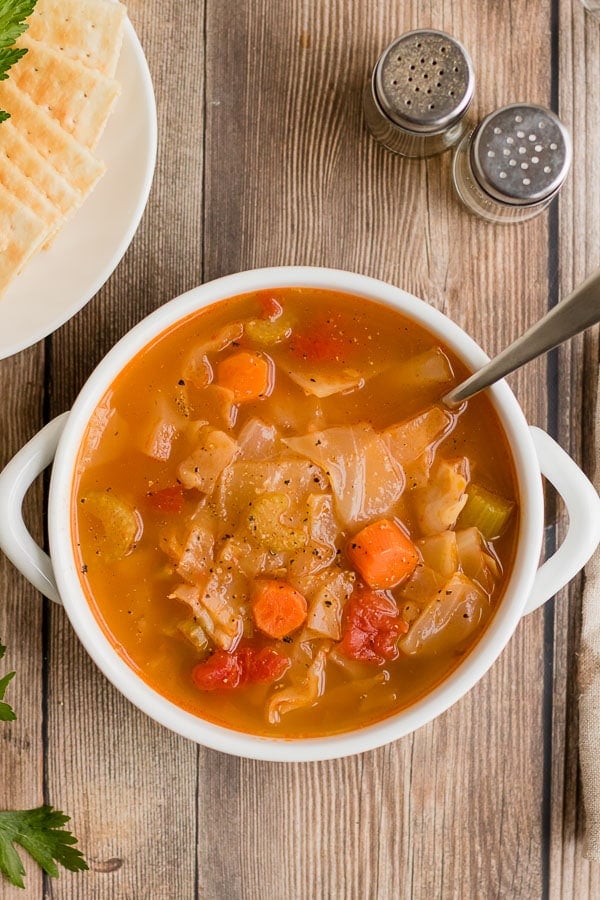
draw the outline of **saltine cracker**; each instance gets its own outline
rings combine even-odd
[[[0,294],[5,290],[11,280],[17,275],[32,256],[36,253],[47,237],[50,229],[47,224],[10,193],[4,186],[0,184]]]
[[[114,77],[123,39],[123,28],[127,10],[123,4],[100,0],[38,0],[34,13],[28,21],[30,38],[42,41],[87,66],[100,72],[109,77]]]
[[[29,139],[43,157],[78,191],[85,196],[91,191],[105,170],[105,165],[87,149],[61,127],[45,110],[41,109],[9,79],[0,84],[0,105],[9,110],[12,122],[23,135]]]
[[[44,109],[69,133],[88,148],[93,149],[98,142],[120,90],[118,82],[103,75],[66,56],[58,50],[23,35],[17,42],[18,47],[27,49],[27,53],[14,68],[12,75],[13,84],[29,95],[36,105]]]

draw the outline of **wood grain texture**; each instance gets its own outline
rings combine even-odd
[[[1,364],[0,447],[3,464],[48,417],[68,409],[93,367],[119,337],[148,312],[200,282],[248,267],[296,263],[346,268],[388,280],[420,296],[467,328],[491,355],[520,333],[599,261],[600,210],[590,185],[598,181],[600,31],[571,0],[431,0],[400,3],[354,0],[243,0],[231,5],[216,0],[130,0],[129,11],[147,54],[157,96],[160,142],[155,182],[140,229],[118,270],[88,306],[47,341]],[[7,663],[19,671],[10,693],[20,720],[2,731],[2,806],[33,805],[46,799],[68,810],[91,871],[44,881],[28,864],[27,897],[204,900],[338,898],[572,898],[591,900],[600,895],[600,869],[584,862],[581,847],[582,811],[578,784],[575,667],[581,581],[552,607],[524,619],[501,658],[463,701],[412,736],[370,753],[326,763],[283,765],[236,759],[194,745],[157,726],[125,701],[90,662],[61,609],[45,604],[4,559],[0,575],[5,601],[0,608],[0,636],[9,647]],[[375,60],[392,38],[417,25],[443,28],[462,40],[472,54],[478,80],[471,121],[497,106],[520,99],[559,104],[561,114],[576,136],[574,171],[555,210],[521,226],[495,227],[474,219],[457,203],[450,184],[450,154],[424,161],[399,159],[375,144],[363,126],[360,94]],[[531,423],[550,427],[576,458],[590,464],[585,422],[598,363],[598,336],[591,335],[561,352],[558,363],[539,361],[512,376],[511,383]],[[43,494],[38,483],[27,504],[36,537],[42,538]]]
[[[558,81],[560,114],[574,137],[573,171],[562,194],[559,207],[557,248],[558,290],[562,297],[600,265],[600,207],[597,201],[597,188],[600,182],[600,24],[587,14],[580,3],[561,2],[559,6],[559,64]],[[581,576],[557,596],[553,612],[554,652],[553,658],[551,807],[549,872],[550,898],[600,897],[600,864],[586,861],[581,852],[584,828],[584,808],[578,770],[577,663],[581,615],[581,590],[583,581]],[[558,367],[570,371],[570,379],[561,379],[557,400],[557,429],[559,441],[588,473],[592,473],[593,458],[592,434],[600,358],[598,330],[594,329],[559,351]]]
[[[0,808],[34,807],[43,801],[43,639],[42,635],[43,601],[34,588],[17,575],[8,560],[0,553],[0,642],[8,647],[1,663],[1,675],[13,670],[17,673],[9,685],[5,698],[15,710],[17,720],[8,724],[0,723]],[[2,401],[0,405],[0,466],[4,466],[19,447],[32,437],[42,420],[44,393],[44,351],[32,349],[20,353],[17,358],[0,361],[0,384],[2,388]],[[37,481],[27,497],[25,516],[37,541],[43,540],[43,495],[41,482]],[[41,896],[42,884],[41,873],[32,872],[28,887],[34,897]],[[22,890],[0,883],[0,895],[8,900],[24,895]]]

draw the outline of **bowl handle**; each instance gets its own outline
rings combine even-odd
[[[532,612],[553,596],[573,578],[584,566],[600,542],[600,499],[593,485],[567,453],[544,431],[534,426],[530,429],[542,473],[551,483],[564,501],[569,519],[568,529],[564,540],[554,554],[541,565],[536,574],[532,591],[524,609],[525,614]]]
[[[53,419],[34,436],[12,459],[0,474],[0,547],[15,566],[43,595],[55,602],[61,603],[49,555],[36,543],[26,527],[22,513],[23,500],[32,483],[52,461],[69,413],[67,412]]]

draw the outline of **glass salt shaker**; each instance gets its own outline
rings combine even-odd
[[[452,175],[456,193],[470,212],[489,222],[502,223],[524,221],[534,217],[547,208],[562,186],[571,164],[572,150],[570,137],[564,125],[552,111],[538,105],[518,103],[507,106],[490,113],[470,134],[465,135],[456,149],[452,165]]]
[[[430,29],[407,32],[395,40],[378,59],[364,93],[363,103],[366,124],[376,140],[391,151],[406,157],[428,157],[442,152],[457,143],[465,130],[464,117],[472,100],[474,89],[474,75],[472,63],[465,49],[457,40],[445,33]]]

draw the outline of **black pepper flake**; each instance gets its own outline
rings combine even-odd
[[[309,380],[313,383],[316,383],[316,379],[313,377],[312,376]]]
[[[332,605],[332,601],[330,600],[325,600],[324,603],[326,607],[331,607]]]
[[[82,574],[86,574],[88,570],[88,568],[87,564],[83,564],[81,567],[81,572]]]
[[[185,386],[185,380],[183,379],[179,379],[178,384],[178,385],[183,386]]]
[[[292,637],[288,636],[286,636],[282,639],[284,643],[291,644],[293,641]]]
[[[290,483],[292,481],[289,479],[285,479],[284,482],[284,483],[287,487]]]

